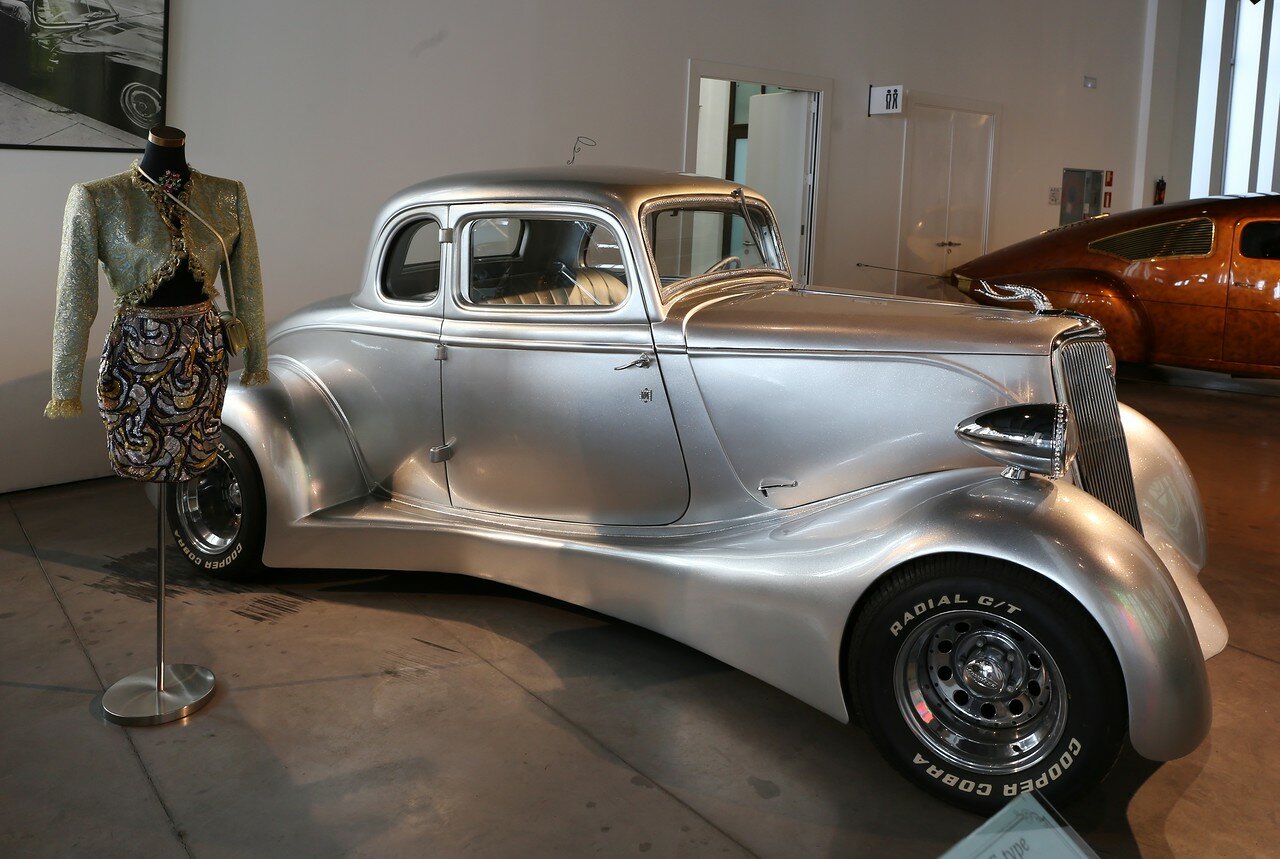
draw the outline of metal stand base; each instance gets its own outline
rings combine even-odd
[[[156,668],[148,668],[121,679],[112,685],[103,695],[102,704],[107,719],[114,723],[128,726],[157,725],[184,718],[204,705],[211,698],[215,684],[213,672],[202,666],[187,664],[165,664],[164,668],[163,689],[158,691]]]
[[[104,693],[102,704],[106,718],[115,724],[136,726],[161,724],[184,718],[204,705],[211,698],[215,682],[213,672],[204,667],[190,664],[168,664],[165,660],[165,626],[164,617],[165,595],[165,548],[167,533],[168,483],[160,483],[157,507],[157,543],[156,646],[156,666],[137,672],[116,682]]]

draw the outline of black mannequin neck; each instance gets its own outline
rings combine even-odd
[[[158,181],[163,173],[171,171],[181,176],[184,182],[190,175],[190,169],[185,157],[185,136],[180,130],[162,127],[152,131],[140,162],[141,169],[149,176]],[[156,143],[157,138],[163,143]]]

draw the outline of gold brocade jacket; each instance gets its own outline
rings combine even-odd
[[[73,186],[66,205],[59,265],[53,344],[52,398],[44,412],[50,418],[81,415],[80,393],[89,331],[98,311],[98,261],[104,266],[117,309],[145,302],[186,258],[194,279],[203,283],[205,294],[212,299],[218,294],[213,282],[219,270],[230,269],[237,313],[247,328],[249,339],[243,385],[265,384],[268,377],[261,276],[256,238],[244,184],[238,181],[205,175],[192,169],[183,194],[185,202],[221,234],[230,255],[226,260],[217,237],[202,223],[183,212],[180,233],[171,232],[151,195],[157,192],[137,171],[136,163],[129,171]]]

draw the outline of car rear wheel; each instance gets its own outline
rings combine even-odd
[[[1123,679],[1109,643],[1092,619],[1067,592],[1042,577],[1008,563],[969,556],[947,555],[924,559],[896,572],[871,595],[850,637],[846,655],[847,677],[855,710],[887,759],[910,779],[952,803],[987,814],[1020,793],[1038,789],[1052,800],[1065,800],[1100,781],[1114,764],[1126,735],[1127,709]]]
[[[235,434],[224,428],[215,464],[199,476],[173,486],[169,494],[169,513],[173,534],[179,548],[192,564],[212,577],[229,580],[248,580],[262,572],[261,558],[265,532],[265,503],[261,480],[251,455],[243,443]]]

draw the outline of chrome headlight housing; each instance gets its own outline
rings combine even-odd
[[[1067,406],[1063,403],[1036,403],[1010,406],[977,414],[959,423],[955,429],[956,436],[988,457],[1006,466],[1003,475],[1012,479],[1023,479],[1031,472],[1058,479],[1066,473],[1078,450],[1078,437]]]

